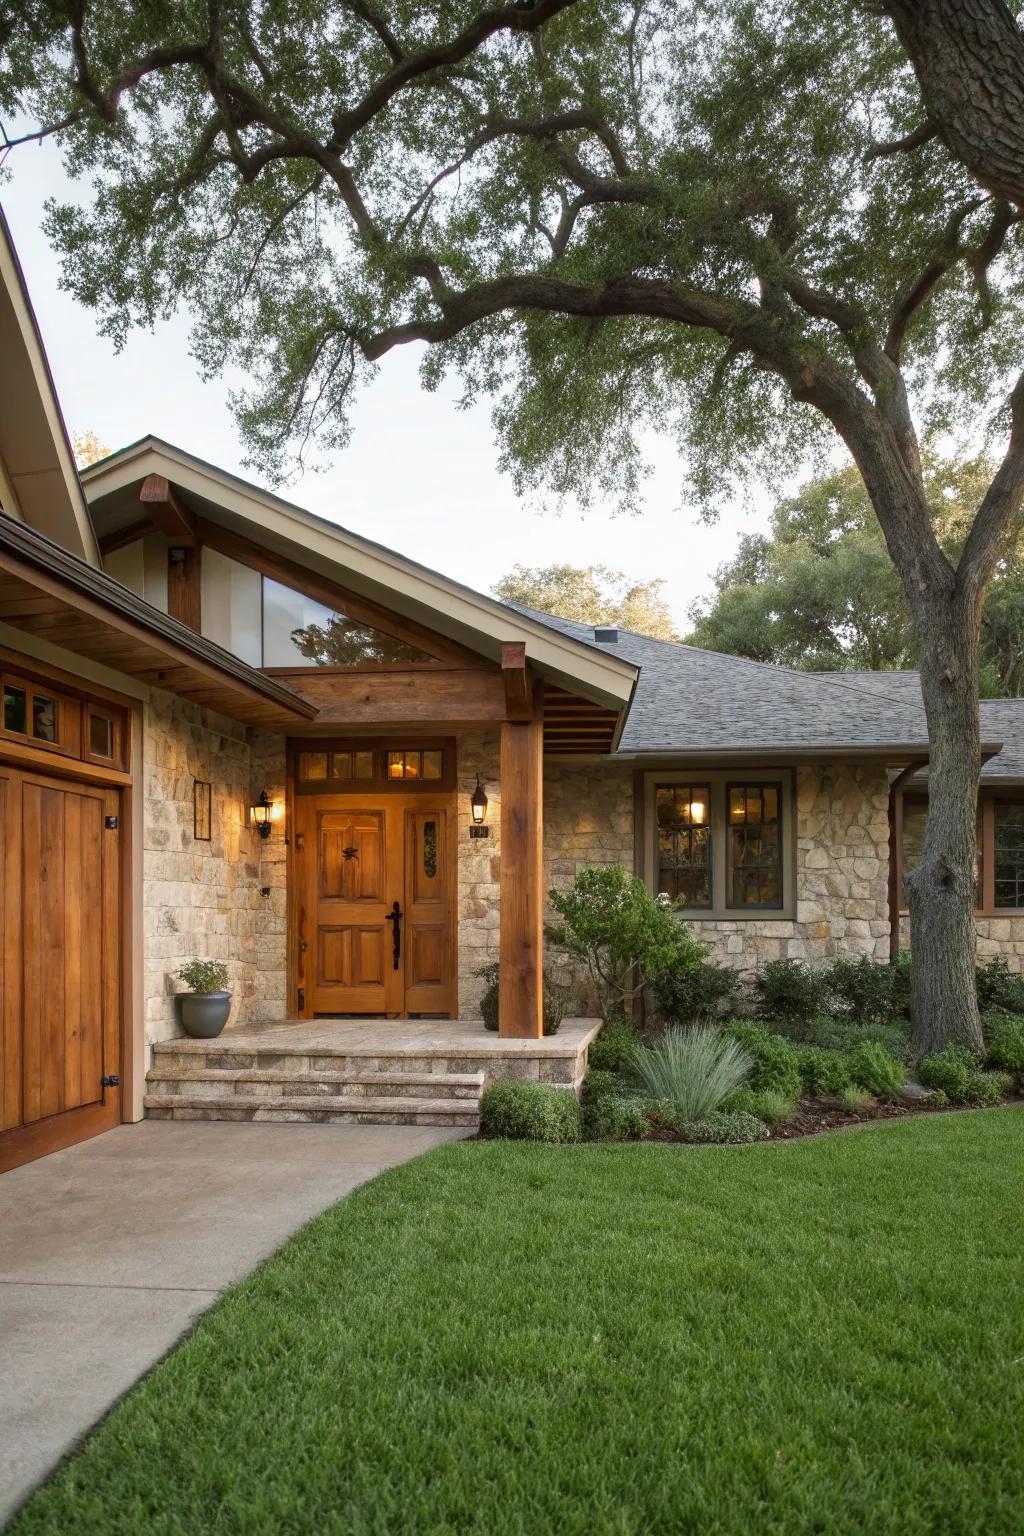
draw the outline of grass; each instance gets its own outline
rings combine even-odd
[[[1024,1113],[1006,1110],[893,1123],[790,1145],[694,1150],[652,1145],[552,1147],[497,1143],[452,1144],[380,1178],[317,1219],[203,1319],[191,1337],[130,1394],[13,1523],[15,1536],[37,1533],[484,1533],[573,1536],[924,1533],[1019,1532],[1024,1491],[1024,1311],[1021,1306],[1021,1159]]]

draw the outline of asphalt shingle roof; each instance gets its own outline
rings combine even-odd
[[[514,602],[513,607],[597,649],[611,651],[640,667],[639,679],[618,749],[623,753],[751,752],[865,750],[886,748],[927,750],[927,728],[917,672],[802,672],[647,637],[619,628],[616,643],[596,642],[592,626],[550,615]],[[1004,750],[984,767],[984,779],[1024,779],[1024,700],[982,701],[982,738],[988,742],[1005,742]]]

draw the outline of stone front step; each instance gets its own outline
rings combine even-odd
[[[268,1069],[218,1069],[173,1057],[165,1057],[147,1076],[147,1093],[151,1099],[173,1099],[183,1096],[218,1100],[232,1094],[271,1100],[284,1096],[377,1098],[454,1099],[471,1101],[476,1107],[484,1084],[483,1073],[457,1074],[382,1071],[366,1073],[331,1071],[304,1074]]]
[[[467,1099],[394,1097],[370,1098],[341,1094],[323,1098],[311,1095],[287,1094],[271,1098],[251,1096],[239,1093],[210,1098],[184,1093],[167,1097],[148,1093],[143,1100],[148,1116],[155,1119],[187,1120],[283,1122],[449,1126],[475,1130],[479,1121],[478,1102]]]
[[[426,1052],[412,1054],[402,1050],[356,1050],[340,1045],[329,1053],[324,1050],[276,1045],[272,1050],[240,1046],[222,1037],[211,1041],[176,1040],[154,1044],[154,1078],[169,1075],[163,1069],[170,1059],[202,1071],[234,1071],[264,1074],[278,1073],[297,1078],[335,1074],[349,1074],[360,1077],[375,1073],[440,1075],[450,1077],[481,1076],[482,1080],[509,1079],[542,1081],[570,1087],[583,1077],[586,1057],[576,1052],[533,1054]]]

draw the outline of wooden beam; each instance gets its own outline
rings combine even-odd
[[[194,543],[196,538],[196,517],[183,506],[166,477],[151,473],[143,482],[140,491],[140,502],[149,510],[152,521],[156,528],[179,543]]]
[[[539,1038],[543,1035],[543,720],[540,688],[535,693],[533,718],[528,721],[505,720],[500,728],[501,854],[500,862],[499,973],[499,1035],[508,1037]]]
[[[506,708],[503,682],[499,672],[445,668],[388,669],[375,675],[367,670],[349,674],[333,669],[326,675],[319,675],[319,669],[311,668],[287,674],[287,686],[318,707],[317,724],[389,727],[395,725],[426,727],[484,725],[495,725],[504,720]]]
[[[167,580],[168,614],[197,632],[201,632],[201,548],[194,543],[185,545],[173,544],[167,550]]]
[[[418,623],[395,613],[302,565],[261,546],[207,519],[198,519],[197,532],[202,543],[341,612],[358,623],[365,624],[423,651],[428,655],[449,665],[494,670],[494,663]]]
[[[506,642],[501,645],[501,666],[505,690],[507,719],[515,721],[530,721],[533,713],[532,690],[526,664],[526,642]]]
[[[106,555],[136,542],[152,531],[154,526],[152,518],[147,516],[106,534],[99,539],[99,548],[102,555]]]

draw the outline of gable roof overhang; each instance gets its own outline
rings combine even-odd
[[[143,682],[160,687],[247,724],[292,726],[315,718],[316,708],[278,681],[253,668],[153,606],[109,576],[67,551],[62,545],[13,518],[0,513],[0,620]]]
[[[85,469],[82,479],[101,536],[131,527],[139,519],[141,483],[152,473],[166,478],[187,510],[249,540],[492,661],[500,664],[503,644],[525,643],[527,661],[543,679],[614,711],[622,724],[640,668],[625,659],[605,654],[399,554],[313,514],[154,437],[148,437]]]
[[[3,213],[0,208],[0,498],[11,515],[58,542],[91,565],[99,567],[100,556],[87,505],[24,278]]]

